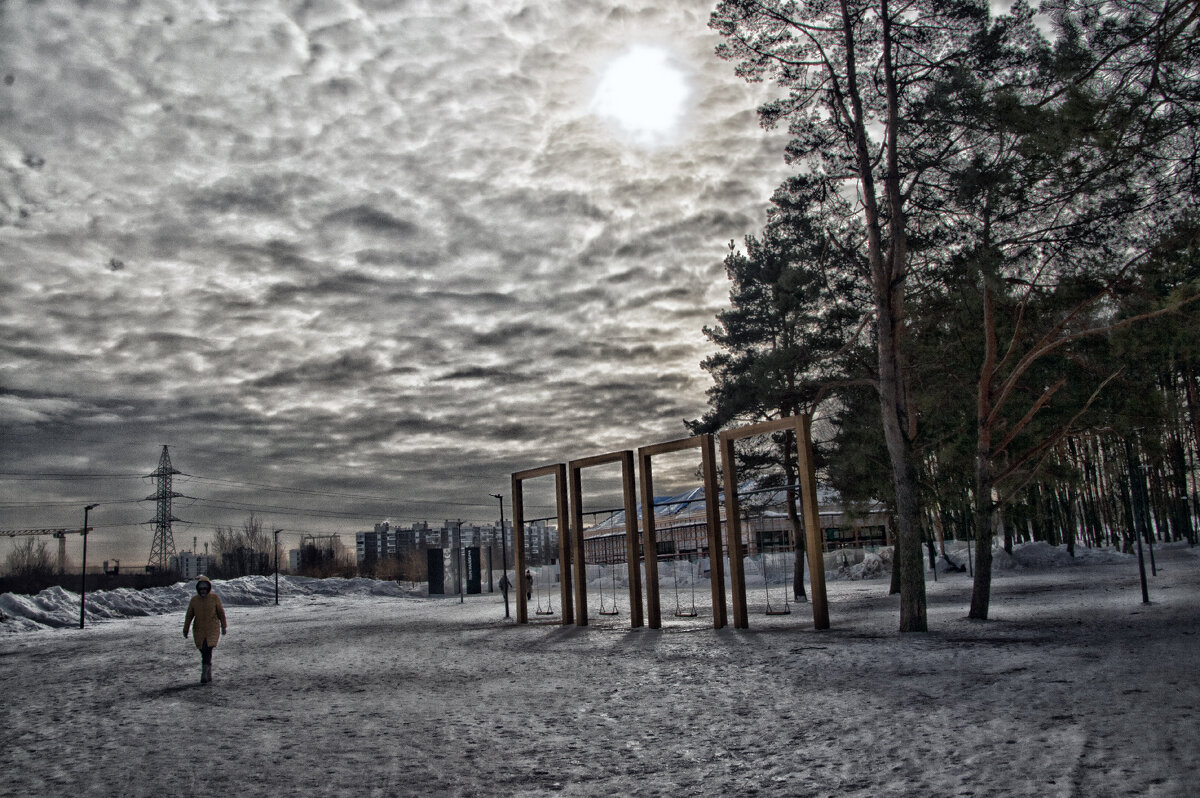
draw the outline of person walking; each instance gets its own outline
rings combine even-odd
[[[212,654],[222,634],[227,632],[227,621],[221,600],[212,590],[212,583],[207,576],[202,575],[197,578],[196,587],[197,595],[191,598],[186,612],[183,632],[185,639],[192,629],[194,643],[201,653],[202,661],[201,684],[212,682]]]
[[[531,571],[527,569],[525,572],[524,577],[527,599],[527,601],[531,600],[534,584],[534,579]]]

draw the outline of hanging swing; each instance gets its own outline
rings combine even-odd
[[[619,614],[616,603],[616,572],[615,563],[609,563],[609,569],[611,576],[611,607],[606,609],[604,598],[604,584],[603,575],[601,576],[600,585],[600,608],[597,612],[603,616],[615,616]]]
[[[543,568],[539,567],[537,582],[540,585],[536,591],[537,599],[537,604],[536,615],[542,616],[549,615],[553,615],[555,611],[552,604],[552,596],[549,589],[546,585],[546,581],[543,574]],[[545,603],[543,607],[543,593],[545,599]]]
[[[787,615],[791,614],[790,604],[787,597],[787,586],[784,584],[783,593],[783,603],[782,607],[772,605],[768,562],[769,564],[769,555],[766,547],[764,547],[761,555],[763,564],[762,569],[766,599],[766,609],[765,614],[769,616],[782,615]]]
[[[694,574],[690,574],[691,594],[691,603],[690,610],[685,610],[681,605],[680,598],[678,574],[679,566],[683,555],[677,552],[675,558],[673,565],[674,582],[675,604],[676,604],[674,616],[679,617],[696,617],[697,613],[695,599],[695,581]],[[691,563],[689,559],[689,572]]]
[[[604,557],[611,576],[611,606],[606,606],[604,595],[604,575],[602,572],[599,580],[600,594],[600,606],[597,612],[602,616],[614,616],[619,615],[616,604],[616,583],[615,554],[611,553],[613,542],[610,537],[603,545]],[[591,513],[592,525],[596,526],[597,513]]]

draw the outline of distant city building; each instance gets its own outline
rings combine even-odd
[[[477,525],[455,520],[447,520],[438,528],[432,528],[427,521],[414,522],[408,527],[394,526],[388,521],[375,524],[373,531],[356,532],[356,558],[360,566],[390,558],[401,559],[415,552],[423,552],[429,549],[448,549],[464,547],[496,548],[498,557],[501,537],[498,525]],[[506,520],[505,526],[511,542],[512,526]]]
[[[171,568],[185,580],[196,578],[200,575],[215,572],[217,564],[216,555],[198,554],[188,551],[184,551],[171,558]]]

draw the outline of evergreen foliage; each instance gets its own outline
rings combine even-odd
[[[789,93],[759,110],[765,125],[786,123],[792,138],[785,156],[801,170],[776,195],[767,228],[726,259],[732,305],[706,333],[722,350],[703,363],[715,380],[703,429],[794,412],[811,412],[823,402],[829,433],[821,445],[825,479],[849,498],[885,498],[897,512],[902,631],[924,629],[919,563],[920,535],[969,534],[977,541],[971,617],[987,618],[993,539],[1027,535],[1073,544],[1160,530],[1193,540],[1200,424],[1196,328],[1200,205],[1200,6],[1174,0],[1048,0],[1035,10],[1021,1],[997,17],[979,0],[924,0],[895,7],[886,0],[729,2],[719,3],[710,24],[725,37],[719,50],[747,80],[773,79]]]

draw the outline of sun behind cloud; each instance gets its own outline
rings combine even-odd
[[[632,48],[609,63],[603,72],[591,102],[590,112],[614,123],[640,145],[651,146],[667,143],[676,133],[684,115],[691,92],[686,75],[672,64],[668,52],[660,48],[641,45]]]

